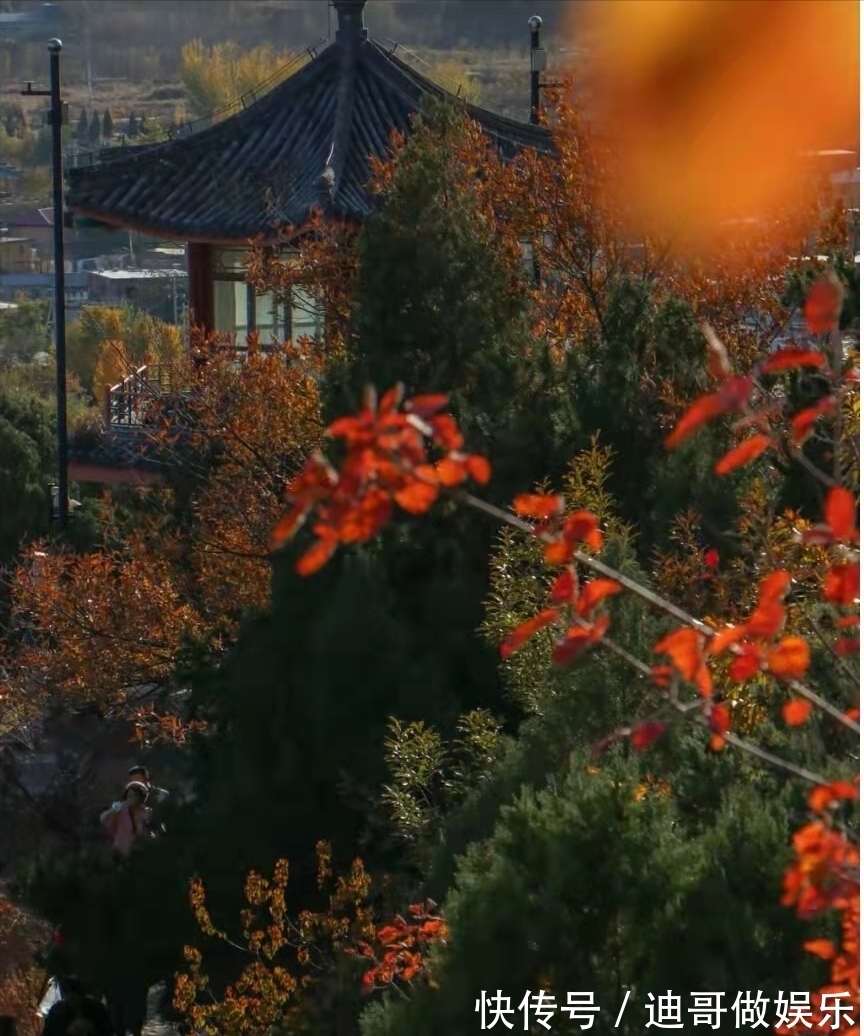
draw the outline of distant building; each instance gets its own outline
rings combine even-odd
[[[181,314],[185,311],[188,288],[188,279],[186,271],[173,269],[117,269],[113,270],[88,271],[88,293],[91,302],[114,306],[130,304],[141,310],[168,322],[179,323]]]
[[[8,236],[1,236],[0,241],[0,273],[29,273],[38,270],[38,260],[32,239],[26,237]]]

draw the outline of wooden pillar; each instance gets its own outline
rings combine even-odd
[[[189,243],[187,247],[188,282],[190,327],[200,327],[209,332],[214,329],[213,294],[209,244]]]

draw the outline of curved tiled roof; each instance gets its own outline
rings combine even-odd
[[[187,240],[247,241],[260,235],[273,238],[288,225],[301,226],[314,205],[346,218],[364,220],[372,209],[365,186],[369,173],[369,155],[384,156],[393,130],[408,131],[410,120],[428,97],[453,96],[420,74],[376,40],[368,38],[362,26],[362,1],[342,0],[336,5],[341,19],[335,43],[249,108],[195,135],[162,144],[124,149],[98,166],[70,170],[67,203],[71,211],[96,220]],[[464,105],[506,158],[525,147],[546,150],[552,147],[548,130]]]

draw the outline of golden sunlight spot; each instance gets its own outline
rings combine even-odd
[[[800,172],[820,149],[857,149],[859,110],[859,5],[857,0],[619,0],[588,5],[588,17],[573,21],[573,33],[588,30],[596,69],[592,74],[592,97],[602,128],[616,146],[621,159],[619,174],[609,186],[621,205],[633,210],[641,229],[675,234],[697,249],[713,238],[725,221],[760,218],[793,204]]]

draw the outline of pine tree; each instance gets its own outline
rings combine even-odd
[[[102,135],[105,140],[108,141],[112,140],[114,130],[112,117],[109,109],[106,108],[103,116],[102,125]]]
[[[89,135],[89,122],[86,109],[82,108],[77,127],[76,136],[82,141],[87,139]]]
[[[94,110],[88,132],[88,137],[91,144],[96,144],[100,141],[102,133],[102,128],[101,121],[98,114]]]
[[[126,134],[128,138],[133,139],[137,137],[139,132],[139,126],[133,109],[129,115],[127,125],[127,132]]]

